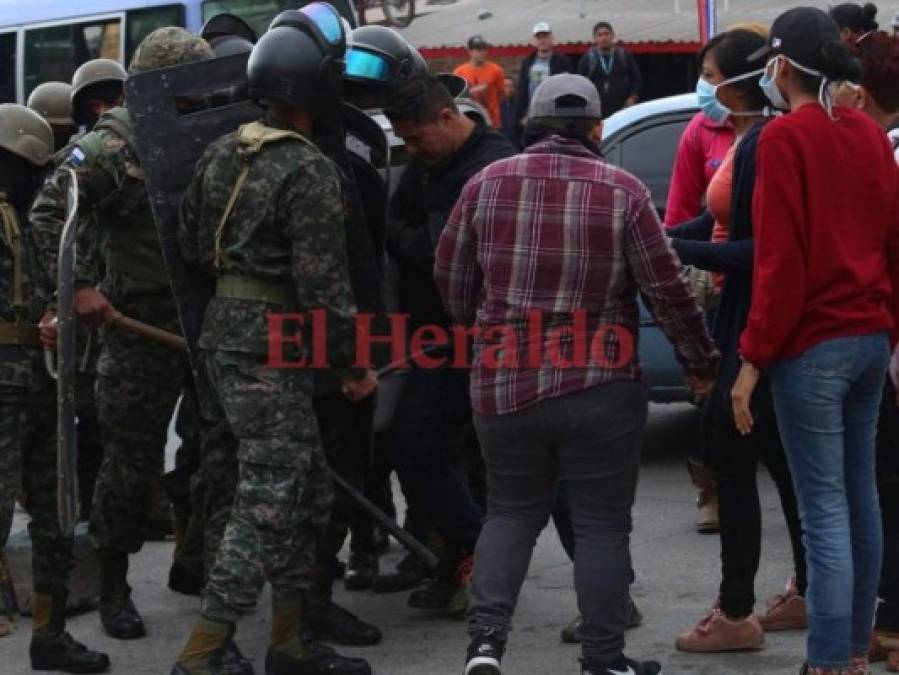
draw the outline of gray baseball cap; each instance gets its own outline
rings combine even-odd
[[[528,118],[586,118],[598,120],[602,118],[601,102],[595,85],[584,76],[572,74],[559,74],[547,78],[537,87],[530,104]]]

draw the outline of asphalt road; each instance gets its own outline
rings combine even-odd
[[[803,660],[804,633],[770,634],[762,651],[729,655],[682,655],[672,647],[675,636],[695,623],[715,599],[719,582],[718,537],[698,535],[693,531],[694,495],[684,468],[684,459],[696,436],[696,412],[688,405],[653,406],[636,506],[632,548],[637,579],[632,591],[646,623],[628,634],[628,655],[662,661],[666,675],[796,675]],[[71,618],[68,626],[75,637],[110,654],[114,672],[132,675],[166,675],[199,610],[197,601],[168,591],[166,584],[172,543],[149,543],[132,561],[131,581],[137,606],[141,609],[150,633],[147,639],[126,643],[108,639],[102,632],[95,612]],[[540,537],[522,594],[504,665],[504,673],[526,675],[579,674],[578,648],[560,644],[558,631],[574,617],[576,604],[572,586],[572,569],[551,526]],[[366,592],[349,594],[338,583],[336,600],[384,630],[385,640],[376,648],[343,650],[369,659],[377,675],[458,675],[462,670],[467,640],[464,623],[407,608],[405,594],[378,596]],[[758,611],[762,611],[764,598],[780,590],[791,573],[788,539],[772,483],[766,474],[760,480],[764,506],[764,543],[762,568],[757,581]],[[262,674],[268,634],[268,596],[266,592],[257,612],[242,619],[237,636],[238,644]],[[30,622],[23,618],[13,636],[0,640],[0,675],[23,675],[30,672],[27,656]],[[382,561],[383,567],[394,565],[402,553],[396,545]]]

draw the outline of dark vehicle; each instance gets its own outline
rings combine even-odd
[[[604,139],[600,147],[607,161],[622,167],[639,178],[650,188],[656,209],[663,219],[674,161],[679,141],[687,125],[699,110],[696,94],[686,94],[646,102],[618,112],[605,120]],[[641,302],[641,325],[639,351],[641,363],[650,385],[650,399],[656,402],[690,401],[690,394],[684,384],[682,371],[674,356],[672,347]]]

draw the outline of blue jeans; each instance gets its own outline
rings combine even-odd
[[[889,356],[888,340],[884,333],[829,340],[810,348],[797,357],[778,362],[769,370],[777,418],[798,498],[807,554],[808,577],[807,606],[809,625],[807,643],[808,665],[826,668],[848,667],[852,653],[867,653],[873,622],[882,556],[881,519],[875,483],[875,439],[878,413]]]

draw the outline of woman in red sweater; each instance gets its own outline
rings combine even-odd
[[[770,55],[762,87],[774,105],[792,112],[766,126],[759,141],[753,210],[756,238],[751,311],[739,345],[743,364],[732,394],[735,421],[742,434],[752,430],[751,395],[762,370],[769,375],[779,426],[795,484],[805,533],[809,584],[806,596],[809,628],[805,672],[814,675],[861,675],[868,672],[867,660],[881,561],[882,536],[875,484],[875,427],[889,354],[889,333],[894,324],[893,288],[899,281],[899,238],[897,234],[899,175],[887,137],[874,121],[859,111],[832,105],[832,83],[859,79],[858,67],[841,41],[838,26],[819,9],[799,8],[784,13],[774,22],[767,49]]]

